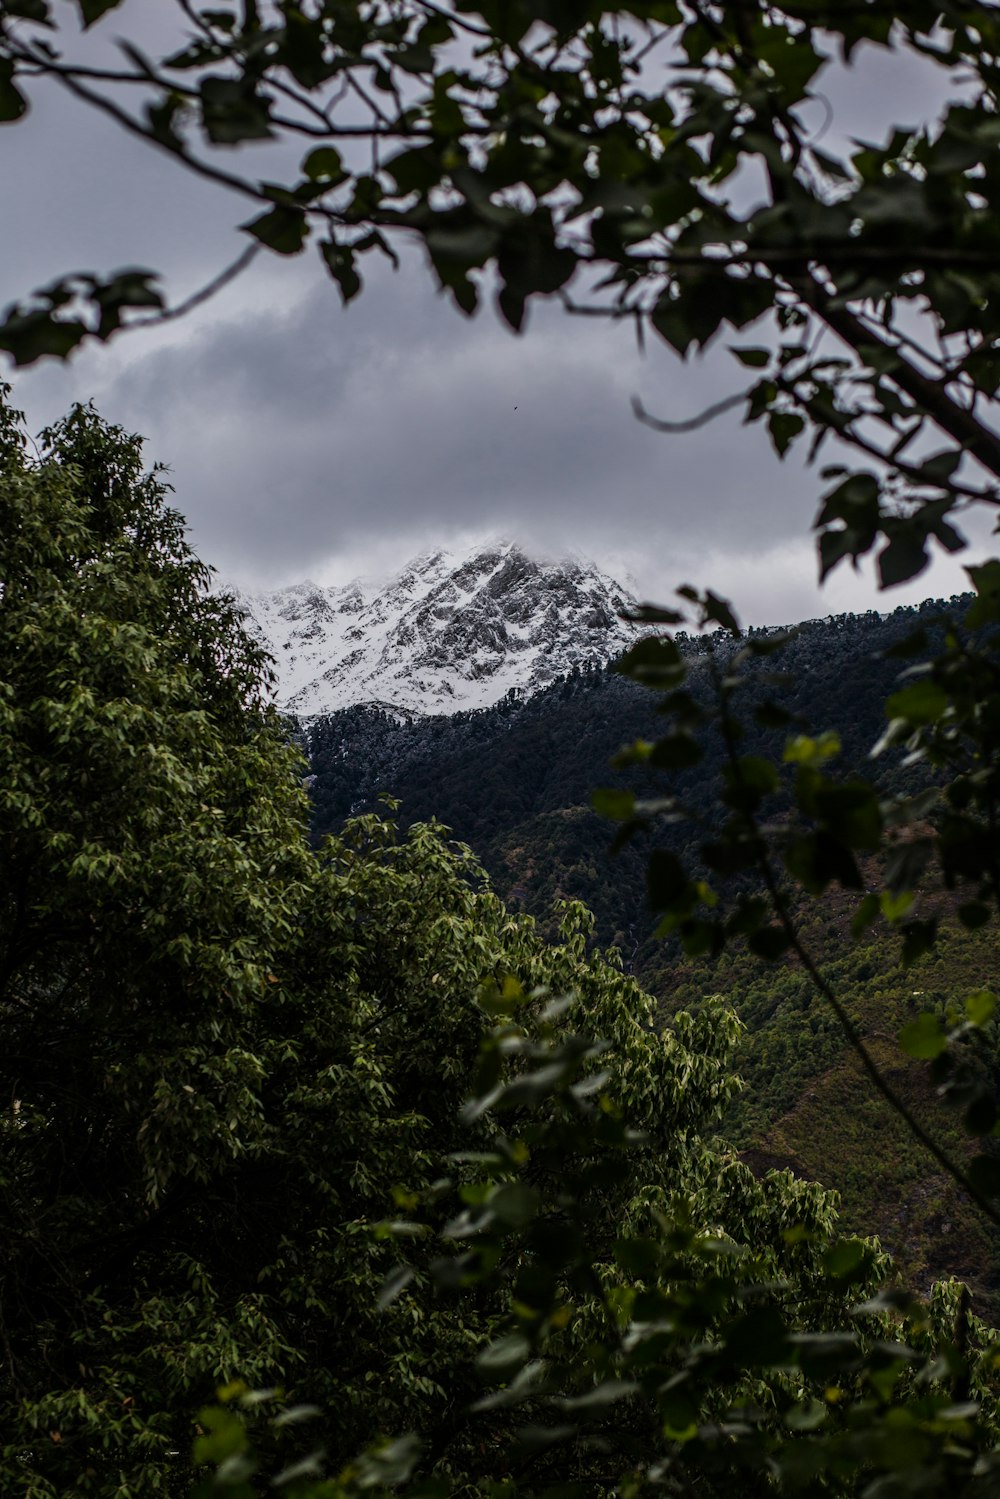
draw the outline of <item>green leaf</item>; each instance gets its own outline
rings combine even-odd
[[[540,1200],[537,1191],[519,1182],[512,1182],[497,1188],[488,1199],[488,1208],[497,1220],[507,1228],[524,1228],[538,1213]]]
[[[414,1269],[407,1265],[399,1265],[387,1273],[384,1279],[376,1301],[377,1308],[382,1311],[392,1304],[413,1280],[415,1275]]]
[[[906,923],[903,929],[903,943],[901,955],[901,961],[904,967],[910,966],[927,952],[933,950],[937,933],[937,923],[935,919],[924,921],[913,921]]]
[[[380,1493],[402,1486],[407,1483],[421,1453],[421,1442],[415,1434],[410,1433],[404,1436],[392,1439],[382,1438],[368,1447],[351,1465],[356,1471],[351,1475],[357,1490]],[[294,1488],[293,1493],[302,1492]]]
[[[505,285],[500,290],[497,297],[498,307],[505,321],[514,332],[520,332],[524,321],[526,300],[524,295]]]
[[[839,756],[842,748],[839,735],[834,731],[825,731],[817,736],[798,735],[787,742],[782,758],[787,763],[813,767],[818,767]]]
[[[737,637],[740,633],[740,626],[739,621],[729,601],[716,594],[711,590],[706,590],[702,604],[703,611],[706,623],[716,623],[732,635]]]
[[[683,1388],[675,1385],[659,1391],[656,1396],[656,1406],[665,1436],[672,1442],[682,1442],[689,1441],[697,1436],[700,1410],[692,1395]]]
[[[970,1024],[976,1027],[981,1027],[987,1024],[992,1017],[996,1008],[997,1002],[996,996],[990,990],[979,990],[967,997],[965,1004],[966,1014]]]
[[[822,531],[819,537],[820,581],[824,582],[831,572],[847,557],[855,557],[863,553],[872,544],[870,540],[866,543],[860,540],[856,532],[848,528]]]
[[[946,1050],[948,1041],[940,1020],[937,1016],[929,1012],[924,1012],[911,1022],[903,1026],[899,1033],[899,1043],[903,1050],[911,1057],[922,1060],[931,1060]]]
[[[672,911],[679,905],[685,911],[690,908],[690,893],[693,888],[682,863],[676,854],[666,849],[655,848],[650,855],[647,864],[647,894],[651,908],[660,911]]]
[[[979,566],[972,566],[965,569],[976,591],[977,597],[967,611],[966,622],[969,628],[977,629],[1000,620],[1000,559],[990,559]]]
[[[8,350],[16,366],[26,366],[45,356],[63,359],[84,340],[89,330],[81,319],[59,318],[49,311],[41,310],[23,313],[16,309],[0,325],[0,349]]]
[[[697,336],[690,326],[685,308],[667,292],[663,292],[650,315],[650,323],[659,336],[683,357]]]
[[[794,1407],[786,1413],[784,1418],[786,1426],[793,1431],[811,1432],[817,1430],[829,1417],[829,1409],[818,1400],[813,1399],[804,1405]]]
[[[42,24],[51,24],[51,8],[47,0],[7,0],[4,8],[9,15]],[[121,0],[115,0],[116,4]]]
[[[831,1246],[823,1255],[823,1263],[826,1273],[838,1279],[847,1279],[856,1278],[859,1271],[863,1270],[866,1258],[866,1247],[859,1239],[844,1239]]]
[[[677,731],[654,742],[647,757],[647,763],[661,769],[670,770],[690,769],[702,760],[704,753],[703,748],[692,734],[682,731]]]
[[[21,118],[27,113],[28,101],[13,81],[15,74],[13,62],[9,58],[0,57],[0,123],[11,123]]]
[[[761,1306],[742,1315],[726,1333],[724,1343],[726,1359],[731,1366],[739,1368],[757,1367],[784,1362],[788,1354],[788,1336],[783,1317],[776,1307]]]
[[[123,0],[78,0],[79,7],[84,27],[86,29],[98,22],[105,14],[119,6]]]
[[[863,782],[850,782],[842,784],[820,779],[812,789],[807,804],[821,818],[827,832],[840,843],[854,849],[874,850],[878,848],[882,831],[882,816],[879,798],[874,788]]]
[[[928,677],[912,683],[890,697],[886,704],[886,715],[890,718],[900,718],[912,724],[924,725],[939,721],[949,708],[948,692]]]
[[[580,1395],[561,1399],[556,1403],[559,1409],[566,1412],[599,1415],[622,1400],[633,1396],[640,1390],[640,1386],[634,1381],[614,1379],[604,1381]]]
[[[348,174],[345,172],[340,154],[333,146],[323,146],[311,150],[304,159],[302,165],[303,174],[312,181],[335,185],[345,180]]]
[[[930,560],[923,537],[911,532],[904,532],[896,535],[880,553],[877,560],[881,587],[886,588],[909,580],[920,574],[929,564]]]
[[[868,893],[861,900],[851,922],[851,929],[852,935],[856,940],[860,938],[866,929],[875,919],[878,915],[880,910],[880,898],[873,893]]]
[[[440,182],[442,171],[440,146],[420,146],[399,153],[386,164],[386,170],[393,179],[400,194],[407,194],[413,192],[425,193]]]
[[[926,479],[939,483],[951,479],[963,462],[965,452],[960,448],[945,449],[924,459],[920,465],[920,471]]]
[[[477,1371],[486,1383],[494,1383],[510,1379],[519,1367],[526,1363],[531,1354],[530,1346],[526,1338],[520,1333],[512,1333],[498,1339],[489,1345],[481,1352],[476,1360]]]
[[[282,255],[294,255],[302,250],[309,232],[309,225],[305,212],[301,209],[285,205],[279,205],[254,220],[243,224],[239,227],[266,246]]]
[[[782,928],[775,926],[767,926],[754,931],[748,938],[748,948],[757,956],[768,962],[777,961],[787,952],[791,944],[791,939]]]
[[[614,1258],[628,1276],[645,1280],[655,1280],[662,1258],[662,1246],[653,1239],[634,1237],[624,1237],[617,1240],[614,1247]]]
[[[276,1429],[281,1430],[289,1426],[296,1426],[323,1416],[322,1408],[314,1404],[303,1403],[286,1407],[273,1417],[271,1425]],[[260,1402],[262,1398],[274,1398],[274,1391],[254,1391],[241,1399],[241,1406],[252,1406]]]
[[[882,914],[888,922],[894,924],[899,922],[908,914],[914,903],[914,896],[911,890],[905,889],[895,892],[890,889],[885,889],[877,901]]]
[[[362,290],[362,281],[355,265],[355,255],[351,246],[344,246],[332,241],[327,241],[320,244],[320,253],[328,270],[339,286],[343,305],[347,305]]]
[[[820,894],[835,879],[844,889],[861,889],[863,885],[857,864],[849,849],[839,840],[823,830],[793,838],[785,849],[785,863],[789,872],[813,894]]]
[[[748,755],[739,758],[734,765],[724,767],[724,779],[727,787],[725,799],[729,805],[743,807],[748,800],[755,807],[761,799],[777,790],[779,785],[778,773],[771,761],[762,756]]]
[[[685,623],[686,616],[678,610],[650,603],[642,603],[635,606],[633,610],[627,611],[624,617],[633,622],[642,623],[674,625]]]
[[[270,104],[267,98],[256,92],[252,78],[231,78],[220,75],[209,75],[202,78],[199,85],[202,124],[210,143],[217,145],[236,145],[246,141],[270,139],[274,134],[270,122]]]
[[[744,366],[755,368],[761,368],[767,365],[771,357],[771,351],[766,348],[729,345],[729,350]]]
[[[624,653],[615,664],[616,671],[654,689],[678,686],[687,672],[677,645],[670,639],[663,636],[652,636],[640,641]]]
[[[202,1408],[198,1420],[203,1433],[196,1438],[193,1447],[193,1461],[196,1466],[207,1464],[219,1464],[238,1455],[247,1454],[249,1449],[249,1437],[243,1421],[235,1414],[221,1405]]]
[[[618,821],[623,821],[632,817],[635,812],[635,796],[630,792],[613,788],[601,788],[592,792],[590,800],[592,808],[601,816]]]
[[[779,459],[784,457],[793,441],[805,428],[805,419],[795,412],[773,411],[768,415],[767,422],[770,439]]]

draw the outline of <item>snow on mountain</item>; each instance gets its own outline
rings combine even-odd
[[[321,587],[309,581],[269,593],[251,593],[228,585],[246,614],[246,624],[276,659],[278,706],[300,716],[322,715],[356,703],[373,703],[405,716],[448,713],[495,704],[512,689],[528,696],[572,669],[609,660],[635,639],[638,631],[618,616],[635,603],[628,591],[589,563],[574,558],[555,562],[531,559],[514,542],[492,543],[460,556],[440,549],[414,559],[386,585],[377,588],[358,580],[342,587]]]

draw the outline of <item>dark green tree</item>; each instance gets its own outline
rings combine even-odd
[[[833,435],[844,466],[824,496],[818,523],[823,571],[877,548],[885,584],[919,573],[933,544],[952,551],[962,543],[954,521],[971,508],[993,505],[1000,455],[995,429],[998,182],[995,138],[1000,22],[992,6],[963,0],[912,0],[911,4],[669,0],[623,5],[436,4],[429,0],[321,0],[200,10],[178,0],[178,50],[157,58],[126,41],[119,66],[80,61],[70,12],[86,27],[127,32],[131,7],[120,0],[81,0],[55,8],[45,0],[6,0],[0,8],[0,114],[16,123],[37,87],[56,85],[252,206],[244,229],[254,245],[290,257],[313,243],[346,302],[361,290],[364,258],[414,236],[425,246],[435,277],[467,314],[480,302],[482,269],[496,270],[500,313],[517,329],[534,297],[560,295],[573,309],[626,319],[685,354],[719,333],[764,321],[759,343],[734,350],[748,383],[731,401],[766,428],[778,455],[809,439],[811,456]],[[0,342],[18,363],[69,350],[163,306],[154,273],[132,269],[96,276],[74,273],[9,308]],[[874,144],[850,144],[851,120],[827,119],[823,79],[867,45],[925,68],[925,119]],[[271,141],[303,149],[298,166],[274,182],[242,169],[234,146]]]
[[[459,1120],[499,995],[530,995],[533,1015],[560,994],[545,1033],[568,1038],[586,1022],[607,1038],[616,1119],[623,1109],[644,1140],[612,1173],[599,1163],[586,1215],[601,1274],[614,1274],[614,1244],[678,1202],[697,1233],[719,1224],[751,1253],[760,1296],[796,1317],[795,1298],[813,1294],[836,1223],[830,1196],[779,1173],[763,1182],[705,1140],[736,1088],[728,1061],[738,1022],[720,1007],[657,1034],[650,1000],[610,962],[589,954],[587,913],[568,907],[556,947],[504,909],[467,853],[424,824],[400,841],[380,817],[359,818],[315,854],[308,845],[300,761],[266,699],[266,667],[226,599],[211,594],[159,474],[143,472],[140,441],[79,407],[28,450],[16,413],[3,406],[0,486],[2,713],[0,1164],[1,1485],[12,1493],[120,1495],[187,1492],[192,1420],[213,1389],[236,1378],[318,1403],[335,1466],[383,1431],[421,1430],[428,1464],[450,1474],[475,1473],[482,1444],[495,1455],[519,1421],[514,1411],[469,1430],[465,1412],[475,1355],[505,1310],[505,1288],[485,1283],[471,1299],[441,1299],[434,1284],[449,1154],[489,1144],[494,1125],[488,1099],[480,1119]],[[423,1204],[407,1272],[377,1304],[406,1223],[381,1227],[394,1197],[401,1218]],[[602,1292],[587,1287],[567,1345],[582,1353],[602,1324]],[[510,1185],[502,1211],[511,1229],[526,1221],[541,1181]],[[858,1246],[864,1281],[874,1285],[886,1262],[873,1247]],[[269,1461],[280,1465],[290,1427],[264,1438]],[[559,1161],[539,1159],[547,1191],[558,1191]],[[478,1165],[470,1161],[461,1190],[479,1201]],[[604,1073],[582,1083],[581,1098],[605,1086]]]
[[[150,59],[128,46],[121,68],[83,64],[47,0],[0,4],[0,112],[15,123],[39,81],[55,82],[192,169],[252,201],[251,246],[291,256],[313,239],[346,301],[360,291],[364,256],[410,236],[424,244],[437,279],[466,313],[475,310],[486,273],[496,272],[500,313],[518,330],[534,297],[560,295],[572,312],[624,318],[685,354],[724,330],[760,325],[754,343],[734,349],[744,387],[730,401],[765,428],[779,457],[795,443],[829,455],[816,523],[821,573],[875,551],[883,585],[917,576],[936,547],[960,550],[962,517],[995,507],[1000,470],[997,424],[997,132],[1000,19],[994,6],[969,0],[911,4],[680,0],[620,7],[572,6],[306,3],[181,12],[190,35],[179,53]],[[916,631],[908,676],[889,701],[887,738],[932,763],[941,783],[917,803],[885,799],[861,776],[838,777],[835,731],[787,723],[795,811],[776,825],[770,818],[783,773],[766,758],[741,752],[744,659],[776,644],[759,640],[708,652],[716,688],[711,716],[728,747],[718,789],[723,826],[687,861],[664,850],[651,866],[650,891],[664,923],[695,954],[745,938],[765,961],[793,951],[845,1028],[875,1086],[905,1113],[801,939],[792,891],[858,890],[857,931],[880,913],[900,929],[907,962],[934,942],[936,924],[913,905],[929,870],[956,892],[959,917],[971,931],[994,919],[1000,896],[995,834],[1000,808],[996,628],[1000,615],[1000,561],[969,569],[977,601],[946,624],[944,648],[932,653]],[[129,270],[98,276],[74,274],[10,307],[0,337],[15,363],[60,354],[164,307],[152,272]],[[892,130],[881,144],[821,144],[822,72],[871,44],[935,71],[946,98],[918,127]],[[602,803],[629,830],[688,815],[669,778],[692,758],[705,715],[691,702],[677,649],[664,637],[634,652],[627,669],[660,692],[673,724],[660,743],[635,747],[634,757],[668,778],[662,796]],[[997,1102],[962,1061],[995,1007],[992,994],[976,991],[960,1015],[917,1017],[902,1038],[911,1055],[927,1059],[973,1134],[989,1136],[997,1125]],[[138,924],[142,940],[202,946],[224,997],[255,968],[257,927],[234,955],[182,901],[183,925],[171,926],[173,906]],[[232,146],[275,137],[304,146],[299,168],[278,184],[240,171]],[[968,1170],[924,1133],[925,1144],[994,1219],[1000,1176],[990,1140]],[[700,625],[736,633],[726,601],[686,589],[679,608],[647,610],[652,627]],[[26,928],[43,993],[50,995],[64,928],[21,913],[13,895],[14,929]],[[146,1168],[151,1191],[167,1193],[190,1125],[182,1109],[164,1104],[162,1164]],[[67,888],[93,863],[95,882],[114,883],[105,843],[81,835]],[[85,26],[128,15],[116,0],[80,0]],[[866,894],[859,860],[885,856],[883,890]],[[209,1163],[222,1159],[224,1110],[213,1092]],[[241,886],[223,858],[218,899]],[[38,835],[51,859],[72,845]],[[18,874],[35,901],[31,858]],[[750,206],[735,185],[762,183]],[[137,920],[130,904],[110,924]]]
[[[837,1238],[833,1198],[783,1172],[756,1178],[710,1136],[737,1086],[728,1061],[739,1024],[721,1005],[657,1032],[650,999],[610,961],[588,952],[589,917],[568,906],[557,946],[503,908],[468,854],[423,824],[401,841],[380,817],[359,818],[315,854],[308,845],[300,761],[265,699],[266,669],[227,601],[210,593],[159,475],[143,471],[139,441],[80,407],[28,451],[16,413],[4,406],[0,482],[3,802],[0,1180],[3,1486],[43,1496],[187,1493],[191,1426],[215,1386],[283,1390],[248,1404],[312,1400],[339,1487],[382,1481],[378,1448],[351,1464],[379,1432],[419,1431],[421,1446],[401,1450],[440,1486],[504,1477],[536,1487],[565,1470],[589,1486],[678,1463],[712,1493],[715,1448],[690,1432],[753,1400],[751,1470],[771,1448],[814,1469],[786,1451],[819,1417],[827,1363],[785,1355],[815,1328],[841,1338],[845,1408],[897,1383],[897,1359],[869,1332],[853,1334],[849,1308],[890,1272],[877,1246]],[[658,1412],[632,1386],[633,1314],[658,1285],[677,1326],[668,1347],[690,1372]],[[946,1360],[925,1405],[905,1380],[894,1403],[929,1441],[981,1443],[948,1380],[971,1377]],[[247,1484],[252,1468],[238,1411],[207,1408],[195,1457],[221,1461],[219,1482]],[[548,1458],[522,1452],[524,1416],[547,1423],[553,1404],[575,1414]],[[295,1422],[259,1425],[260,1460],[273,1472],[297,1449]],[[500,1388],[471,1416],[468,1392],[479,1377]],[[459,1117],[478,1071],[479,1101]]]

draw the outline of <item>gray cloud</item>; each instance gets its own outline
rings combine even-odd
[[[741,377],[735,363],[723,371],[718,357],[685,367],[662,351],[640,359],[628,329],[567,318],[558,309],[540,309],[527,335],[516,340],[489,315],[468,323],[437,299],[421,267],[408,265],[397,275],[378,272],[366,296],[343,313],[331,286],[313,284],[293,306],[269,312],[252,307],[106,374],[98,395],[107,414],[149,433],[152,453],[170,462],[197,537],[212,554],[226,552],[240,565],[294,572],[321,565],[337,546],[357,548],[392,531],[412,535],[440,529],[512,529],[552,546],[575,531],[605,541],[650,529],[660,542],[691,543],[722,525],[734,542],[757,549],[787,528],[809,522],[808,488],[795,468],[769,468],[766,483],[748,484],[748,466],[760,440],[731,420],[683,438],[667,439],[638,424],[629,406],[630,393],[641,390],[651,407],[684,416],[717,397],[720,379],[733,389]]]
[[[735,413],[685,437],[664,437],[637,424],[628,401],[634,391],[661,416],[688,417],[748,378],[721,348],[684,366],[660,345],[639,357],[629,328],[568,317],[555,305],[535,309],[526,336],[514,339],[489,312],[468,322],[441,300],[416,255],[396,274],[377,264],[362,298],[346,310],[311,254],[297,262],[259,261],[242,281],[189,321],[81,353],[67,368],[46,367],[19,378],[17,392],[35,424],[92,395],[106,415],[148,435],[150,455],[170,464],[180,506],[203,553],[230,576],[264,584],[390,567],[424,546],[497,531],[550,551],[579,550],[632,574],[647,595],[689,578],[731,590],[750,618],[782,620],[871,602],[871,585],[847,577],[820,599],[808,533],[819,483],[794,457],[779,465],[759,429],[744,429]],[[129,261],[163,266],[175,298],[208,277],[246,242],[231,229],[245,214],[242,202],[194,180],[100,119],[40,93],[31,122],[0,135],[0,189],[17,210],[13,234],[5,235],[5,269],[10,295],[72,266],[108,267]],[[856,134],[877,135],[914,81],[891,82],[892,58],[871,52],[862,66],[827,83]],[[910,592],[949,591],[962,580],[953,567]]]

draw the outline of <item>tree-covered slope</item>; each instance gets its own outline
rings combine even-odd
[[[664,1015],[690,1008],[696,1013],[723,993],[745,1026],[735,1060],[744,1085],[722,1128],[754,1169],[789,1168],[804,1178],[820,1180],[840,1193],[843,1219],[856,1232],[877,1233],[911,1282],[922,1292],[940,1275],[955,1275],[970,1284],[992,1321],[1000,1307],[1000,1237],[930,1158],[871,1085],[837,1020],[793,958],[765,966],[745,951],[731,949],[716,961],[690,961],[672,951],[647,969],[647,982],[660,998]],[[899,964],[899,939],[884,927],[855,943],[843,897],[830,897],[821,910],[800,911],[804,939],[884,1073],[911,1110],[958,1160],[968,1160],[973,1144],[928,1077],[904,1055],[897,1040],[901,1028],[923,1010],[961,1015],[966,997],[980,986],[984,969],[1000,974],[1000,940],[993,931],[970,933],[946,919],[934,950],[907,969]],[[997,1086],[998,1032],[993,1023],[975,1041],[974,1065],[991,1087]]]
[[[737,1060],[746,1086],[727,1117],[725,1131],[757,1167],[779,1164],[838,1189],[852,1230],[879,1233],[917,1283],[925,1286],[936,1274],[959,1273],[993,1306],[997,1288],[998,1241],[947,1179],[930,1171],[919,1147],[866,1082],[838,1024],[793,959],[766,966],[737,946],[713,961],[686,958],[676,943],[655,939],[646,890],[646,850],[638,840],[610,854],[613,825],[590,809],[595,786],[644,781],[644,773],[614,769],[608,764],[626,741],[662,735],[656,696],[610,670],[575,675],[527,702],[508,701],[489,711],[406,724],[370,710],[355,709],[314,723],[306,735],[312,769],[315,834],[335,828],[342,816],[373,806],[380,794],[399,797],[403,822],[436,816],[477,851],[505,900],[545,918],[558,898],[580,897],[596,912],[598,938],[621,947],[625,964],[660,1001],[663,1014],[701,1007],[708,995],[723,993],[746,1026]],[[977,984],[972,955],[981,967],[985,943],[1000,964],[1000,942],[989,932],[965,933],[956,928],[912,970],[900,969],[898,938],[878,927],[860,944],[852,940],[847,899],[829,894],[820,908],[801,909],[807,942],[882,1064],[921,1116],[962,1157],[967,1144],[926,1080],[907,1066],[895,1040],[901,1027],[923,1006],[958,1007]],[[779,652],[762,659],[746,708],[772,700],[813,729],[838,726],[845,765],[863,766],[885,726],[885,703],[908,662],[893,652],[919,625],[931,630],[942,606],[930,604],[888,615],[844,616],[806,623]],[[721,763],[722,747],[708,739],[702,762],[667,778],[710,822],[721,815],[711,790]],[[904,766],[899,755],[877,761],[886,790],[913,791],[929,771]],[[693,692],[708,695],[705,643],[687,641]],[[789,728],[751,729],[748,750],[778,747]]]
[[[312,768],[313,828],[317,836],[337,828],[348,814],[374,807],[381,795],[398,798],[403,825],[436,817],[476,850],[504,897],[544,918],[554,896],[583,897],[596,913],[600,941],[620,940],[629,952],[645,938],[644,857],[637,851],[608,858],[609,824],[589,810],[593,788],[624,781],[625,773],[610,768],[611,759],[630,740],[658,738],[664,728],[656,697],[610,669],[576,673],[527,701],[509,699],[490,709],[403,723],[376,708],[357,707],[312,722],[302,732]],[[771,699],[815,729],[837,725],[846,763],[862,764],[885,726],[885,700],[906,663],[886,653],[920,624],[934,619],[940,606],[929,604],[882,617],[874,613],[807,622],[778,652],[762,661],[754,694],[760,702]],[[721,760],[722,745],[709,739],[698,766],[673,771],[670,786],[697,804]],[[694,664],[690,689],[707,697],[706,642],[692,639],[682,645]],[[883,776],[895,789],[906,782],[897,761],[883,761]],[[780,746],[784,730],[758,728],[760,746]],[[706,792],[701,798],[704,816],[719,815]],[[779,631],[750,633],[778,639]]]
[[[854,1468],[884,1458],[869,1393],[883,1368],[885,1334],[911,1339],[912,1371],[886,1389],[897,1421],[936,1422],[919,1467],[944,1459],[955,1391],[937,1350],[960,1326],[970,1353],[962,1376],[985,1407],[976,1442],[995,1442],[990,1335],[948,1286],[901,1325],[876,1301],[857,1327],[853,1309],[894,1274],[879,1247],[839,1234],[833,1195],[782,1170],[755,1175],[717,1135],[737,1087],[730,1061],[740,1022],[723,1003],[656,1025],[655,1005],[611,954],[592,951],[588,912],[570,904],[553,943],[491,891],[474,858],[424,823],[403,836],[378,816],[355,818],[315,856],[308,846],[302,763],[266,696],[266,663],[227,602],[211,595],[158,475],[143,473],[138,441],[79,407],[31,452],[0,388],[0,760],[0,1245],[0,1493],[43,1499],[190,1499],[191,1493],[348,1499],[392,1493],[419,1461],[417,1496],[597,1494],[668,1457],[683,1493],[721,1499],[766,1460],[816,1470],[815,1413],[830,1404],[830,1495],[855,1499]],[[562,1429],[530,1448],[523,1417],[547,1422],[557,1410]],[[730,1411],[754,1409],[744,1447],[732,1448]],[[252,1426],[261,1473],[244,1451]]]

